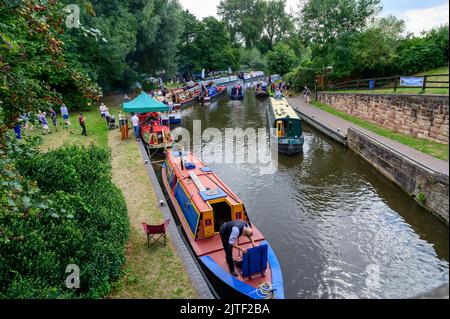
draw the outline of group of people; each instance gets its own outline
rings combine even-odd
[[[45,112],[39,110],[37,114],[32,113],[31,111],[25,114],[21,114],[14,129],[17,138],[22,139],[21,132],[22,124],[25,131],[34,131],[36,120],[37,119],[41,126],[44,135],[51,134],[49,123],[47,116],[49,115],[53,125],[55,131],[58,131],[58,114],[53,108]],[[63,129],[68,129],[69,125],[70,127],[69,112],[67,107],[64,103],[61,105],[60,112],[62,117],[64,121],[62,125]]]

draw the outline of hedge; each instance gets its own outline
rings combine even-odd
[[[111,181],[111,168],[109,151],[92,146],[88,148],[74,147],[64,148],[43,154],[38,153],[29,159],[22,157],[14,163],[18,170],[18,184],[25,194],[11,201],[10,194],[2,187],[1,201],[13,205],[2,210],[0,217],[0,298],[102,298],[109,294],[111,281],[120,276],[125,262],[125,248],[129,235],[129,224],[126,204],[121,192]],[[69,264],[79,265],[80,271],[80,289],[73,290],[66,288],[65,281],[68,275],[65,271]],[[29,202],[26,207],[22,204],[25,200]],[[0,167],[6,169],[6,164]]]

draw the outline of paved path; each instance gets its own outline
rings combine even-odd
[[[449,162],[437,159],[429,155],[423,153],[417,150],[400,143],[379,135],[375,133],[327,112],[304,102],[302,97],[298,97],[296,98],[289,98],[287,99],[291,106],[299,112],[304,120],[309,124],[313,126],[342,143],[346,144],[347,134],[349,128],[353,127],[365,133],[379,142],[395,150],[403,155],[433,171],[447,175],[449,175]]]

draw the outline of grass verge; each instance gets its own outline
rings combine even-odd
[[[439,159],[447,161],[449,160],[449,146],[444,144],[439,143],[405,135],[393,131],[352,116],[342,111],[337,110],[325,104],[315,101],[311,104],[327,112],[337,116],[371,131],[385,137],[396,141],[415,149]]]
[[[112,131],[109,135],[109,144],[112,153],[113,181],[122,191],[125,197],[129,213],[130,229],[129,253],[124,277],[116,283],[111,297],[120,299],[149,298],[168,299],[172,298],[189,299],[196,298],[196,294],[182,263],[169,240],[166,248],[154,245],[151,249],[147,247],[147,241],[141,225],[143,221],[152,224],[159,224],[163,223],[163,217],[157,206],[157,200],[152,188],[140,153],[136,143],[133,138],[122,142],[117,131]]]

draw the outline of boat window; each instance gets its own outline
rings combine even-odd
[[[211,204],[212,210],[213,208],[214,222],[214,229],[215,233],[220,231],[220,226],[224,224],[226,222],[231,221],[231,207],[225,202],[219,202],[221,203]]]

